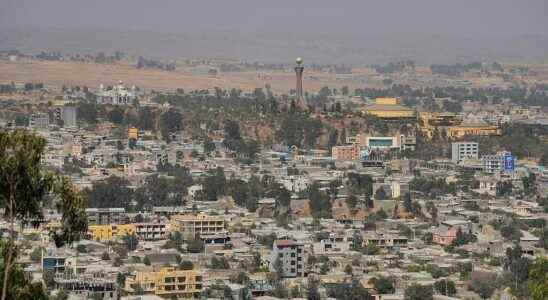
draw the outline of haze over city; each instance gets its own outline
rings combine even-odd
[[[548,2],[544,0],[348,0],[338,1],[316,0],[156,0],[0,0],[0,300],[161,300],[190,299],[213,300],[497,300],[548,300]]]

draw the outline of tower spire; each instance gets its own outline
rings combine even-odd
[[[303,94],[303,80],[302,75],[303,77],[304,68],[302,65],[303,61],[300,57],[296,59],[295,73],[296,71],[296,97],[295,101],[298,107],[302,108],[306,108],[306,103]]]

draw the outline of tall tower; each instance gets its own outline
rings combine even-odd
[[[296,75],[296,98],[295,100],[296,104],[302,108],[306,108],[305,101],[303,94],[303,81],[302,77],[304,69],[302,65],[303,61],[300,57],[296,59],[296,65],[295,69]]]

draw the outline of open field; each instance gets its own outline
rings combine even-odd
[[[101,84],[112,84],[121,80],[129,86],[134,85],[146,90],[173,90],[177,88],[182,88],[186,90],[207,89],[218,87],[227,89],[234,88],[250,91],[257,87],[263,87],[269,83],[274,93],[286,93],[295,86],[295,76],[293,71],[275,71],[271,72],[259,71],[249,71],[220,74],[215,78],[204,75],[193,74],[188,70],[183,69],[173,72],[151,69],[136,69],[133,65],[121,64],[102,64],[71,62],[60,62],[29,60],[17,62],[0,61],[0,83],[8,83],[12,81],[17,83],[32,82],[43,82],[49,89],[60,89],[63,85],[70,86],[87,86],[92,89],[96,89]],[[305,70],[305,90],[315,92],[324,86],[340,88],[345,84],[352,88],[362,86],[359,82],[349,79],[337,80],[334,74],[320,73],[314,73]],[[368,70],[362,70],[364,76]]]

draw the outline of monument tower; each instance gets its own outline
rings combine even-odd
[[[306,105],[305,100],[303,94],[303,80],[302,76],[303,74],[304,68],[302,65],[303,61],[300,57],[296,59],[296,65],[295,69],[296,75],[296,97],[295,101],[297,105],[298,106],[302,108],[306,108]]]

